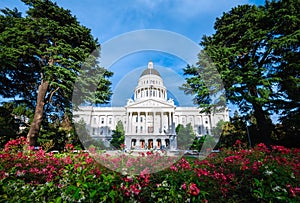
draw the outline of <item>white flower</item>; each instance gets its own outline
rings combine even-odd
[[[267,170],[263,173],[268,176],[269,176],[273,174],[273,172],[268,170]]]
[[[291,178],[295,179],[294,173],[291,173]]]
[[[168,187],[168,185],[167,181],[163,181],[162,184],[162,186],[167,187]]]
[[[277,191],[281,191],[281,187],[279,186],[275,186],[277,187],[272,188],[272,191],[276,192]]]

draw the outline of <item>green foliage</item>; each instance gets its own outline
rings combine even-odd
[[[113,130],[112,139],[110,142],[112,146],[113,146],[117,149],[121,149],[121,145],[124,144],[125,138],[125,133],[122,121],[118,121],[116,127],[116,128],[117,129]]]
[[[250,144],[247,135],[247,127],[243,117],[240,116],[236,110],[233,117],[230,120],[230,122],[224,122],[221,128],[221,135],[218,143],[216,147],[217,148],[229,148],[231,147],[235,144],[236,140],[240,140],[244,143],[248,143],[248,147]],[[250,135],[249,129],[248,127],[248,132]],[[252,144],[254,144],[253,140],[252,139]],[[253,133],[251,131],[252,135],[253,137]]]
[[[212,36],[203,36],[201,44],[205,49],[199,54],[199,61],[196,67],[188,67],[184,70],[186,75],[191,76],[186,81],[185,87],[190,88],[200,106],[204,104],[210,105],[213,103],[209,99],[209,85],[205,85],[205,71],[210,74],[209,69],[214,65],[219,72],[211,75],[212,79],[219,74],[224,84],[226,98],[230,102],[239,106],[239,111],[245,114],[253,113],[256,120],[256,128],[263,141],[270,144],[270,138],[273,127],[268,115],[275,113],[281,113],[282,120],[285,125],[295,128],[294,133],[299,133],[299,67],[299,26],[300,12],[298,0],[289,0],[287,1],[266,1],[265,6],[244,5],[238,6],[225,13],[216,20],[214,27],[216,31]],[[203,52],[209,56],[211,63],[207,63],[207,57],[203,57]],[[291,21],[291,28],[289,25],[288,21]]]
[[[21,102],[6,102],[2,103],[2,106],[0,106],[0,148],[3,148],[5,143],[11,139],[15,139],[19,136],[25,136],[28,131],[29,124],[30,120],[32,117],[33,113],[30,108],[27,107],[25,102],[23,101],[19,101]]]
[[[195,139],[190,149],[192,150],[196,150],[204,154],[209,154],[213,149],[217,148],[216,145],[217,143],[214,136],[209,135],[205,135],[203,136]]]
[[[30,105],[28,107],[35,111],[33,121],[27,138],[37,138],[42,122],[50,122],[53,117],[57,120],[62,121],[63,117],[73,106],[85,101],[90,101],[98,103],[104,103],[108,101],[111,95],[110,84],[108,78],[113,74],[104,68],[100,68],[96,59],[99,55],[99,44],[91,34],[91,30],[81,25],[77,20],[75,16],[72,16],[70,11],[60,7],[51,1],[35,0],[22,0],[28,6],[27,15],[23,17],[18,10],[3,9],[0,18],[0,54],[1,72],[0,77],[2,86],[0,93],[3,97],[7,98],[16,97],[22,99],[26,99]],[[82,75],[92,76],[85,81],[85,85],[76,88],[76,98],[79,103],[71,103],[75,80]],[[34,139],[29,143],[34,144]],[[47,125],[54,125],[53,122]]]
[[[0,108],[0,148],[3,148],[5,143],[9,141],[12,138],[16,138],[17,136],[19,126],[16,120],[12,114],[12,110],[11,105],[5,105],[1,107]]]
[[[95,148],[101,150],[105,149],[104,143],[102,141],[96,140],[90,136],[90,133],[88,129],[87,130],[87,126],[83,119],[82,118],[79,122],[75,123],[75,135],[76,139],[74,144],[78,146],[79,147],[78,145],[82,145],[85,149]]]
[[[177,145],[178,149],[185,150],[191,149],[190,148],[194,141],[196,137],[195,133],[194,133],[192,125],[189,123],[185,126],[184,126],[181,124],[179,124],[176,128],[177,141]]]
[[[299,163],[300,149],[290,149],[280,146],[273,146],[271,151],[262,143],[250,149],[242,148],[243,143],[238,142],[230,149],[223,149],[218,153],[212,154],[203,160],[195,158],[181,158],[156,173],[149,173],[149,167],[134,176],[124,173],[118,173],[98,164],[88,153],[81,152],[77,154],[69,153],[54,154],[46,153],[42,150],[34,151],[23,151],[19,148],[26,139],[24,136],[22,139],[9,141],[6,149],[0,152],[0,186],[1,190],[0,197],[0,202],[225,202],[289,202],[294,203],[299,202],[300,192],[298,187],[299,179]],[[150,163],[154,166],[160,164],[157,154],[148,153],[135,158],[148,158]],[[111,163],[117,165],[120,161],[120,157],[111,157]],[[124,166],[131,165],[133,160],[129,159],[122,159]]]
[[[204,50],[200,52],[198,56],[199,60],[197,63],[197,66],[187,66],[184,70],[184,75],[188,75],[193,77],[186,78],[186,83],[180,87],[186,94],[190,94],[194,96],[194,103],[199,105],[202,109],[201,108],[201,112],[211,113],[225,108],[226,104],[226,99],[224,93],[224,88],[222,79],[216,67]]]

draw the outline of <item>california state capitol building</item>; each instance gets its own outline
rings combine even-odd
[[[175,129],[181,123],[184,127],[190,122],[196,136],[200,137],[206,134],[210,134],[211,129],[221,120],[225,121],[229,121],[229,115],[228,108],[220,112],[210,114],[204,113],[200,113],[200,108],[193,106],[186,107],[182,106],[176,106],[173,99],[169,95],[163,79],[160,74],[153,66],[153,62],[150,61],[147,68],[143,71],[138,80],[137,85],[134,90],[132,98],[128,99],[127,104],[123,107],[116,107],[80,106],[79,110],[74,113],[75,122],[82,120],[86,123],[86,127],[88,132],[92,138],[101,140],[108,145],[112,138],[113,130],[115,130],[118,120],[122,122],[125,132],[125,148],[129,150],[164,149],[176,150],[177,146],[177,141]]]

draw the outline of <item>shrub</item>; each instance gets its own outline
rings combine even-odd
[[[264,202],[300,202],[299,178],[300,164],[299,159],[300,149],[290,149],[280,146],[272,146],[272,149],[267,148],[264,144],[260,144],[251,149],[244,149],[243,143],[237,142],[232,149],[224,149],[219,153],[215,153],[203,160],[185,157],[180,159],[169,167],[156,173],[151,173],[150,169],[146,167],[136,175],[112,171],[99,164],[87,153],[81,153],[75,154],[70,151],[60,154],[46,153],[41,149],[37,151],[21,151],[18,147],[22,142],[23,138],[18,141],[12,141],[7,146],[7,150],[0,151],[0,202],[133,202]],[[158,164],[157,154],[148,152],[135,159],[153,161],[153,164]],[[67,150],[73,147],[67,145]],[[128,162],[136,160],[128,159]]]

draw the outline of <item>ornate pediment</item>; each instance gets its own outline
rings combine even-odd
[[[150,99],[147,100],[134,102],[128,103],[127,104],[127,108],[173,108],[175,107],[174,102],[170,101],[162,101]]]

